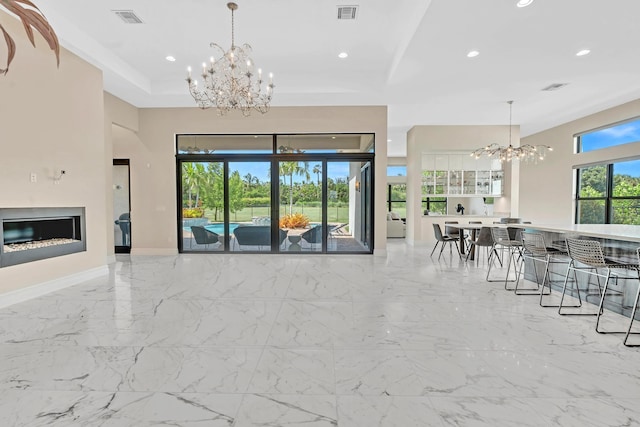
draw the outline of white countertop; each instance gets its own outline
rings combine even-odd
[[[564,233],[572,233],[586,236],[625,241],[640,242],[640,225],[602,224],[582,224],[564,225],[542,224],[509,224],[509,226],[534,229],[545,231]]]
[[[428,219],[435,218],[433,219],[442,218],[454,218],[463,220],[468,219],[474,219],[472,220],[483,219],[492,220],[502,218],[505,216],[491,215],[490,216],[484,215],[478,215],[468,214],[470,215],[464,214],[466,215],[422,215],[422,218],[430,218]]]

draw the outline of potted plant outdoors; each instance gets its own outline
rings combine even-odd
[[[30,0],[0,0],[0,6],[9,12],[17,16],[22,22],[28,38],[35,48],[35,42],[33,28],[38,31],[49,45],[50,49],[54,51],[58,67],[59,61],[60,48],[58,39],[55,32],[42,13]],[[0,29],[7,45],[7,63],[6,68],[0,68],[0,74],[6,74],[9,70],[10,65],[14,58],[16,51],[16,45],[13,39],[0,23]]]
[[[310,219],[305,215],[301,213],[295,213],[286,215],[281,218],[279,222],[279,227],[285,229],[303,229],[308,227],[310,223]]]

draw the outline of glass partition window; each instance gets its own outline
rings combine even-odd
[[[610,222],[614,224],[640,224],[640,160],[616,163],[612,164],[612,198],[610,206]]]
[[[388,211],[398,213],[401,218],[406,218],[406,184],[389,184],[388,186],[387,199]]]
[[[177,154],[213,154],[217,155],[228,154],[269,154],[273,152],[273,137],[270,135],[177,135]]]
[[[633,119],[633,120],[611,126],[591,132],[581,134],[577,136],[577,153],[592,151],[629,143],[640,141],[640,119]]]
[[[578,169],[577,173],[576,218],[576,224],[640,224],[640,160],[635,160],[603,165],[597,165]]]
[[[428,197],[424,199],[422,203],[425,215],[432,213],[443,215],[447,214],[447,197]]]
[[[387,169],[387,176],[391,177],[392,176],[406,176],[406,166],[388,166]]]
[[[371,151],[373,144],[373,135],[369,134],[318,134],[314,135],[279,135],[277,141],[278,141],[277,152],[282,154],[299,153],[365,153]]]

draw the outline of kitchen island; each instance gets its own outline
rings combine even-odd
[[[584,224],[564,225],[542,224],[510,224],[510,226],[522,228],[526,231],[539,233],[543,235],[547,246],[564,247],[566,237],[581,238],[599,241],[605,257],[621,263],[630,264],[639,264],[637,251],[640,246],[640,226],[636,225],[601,224]],[[630,279],[617,278],[613,280],[609,288],[620,296],[609,298],[609,291],[605,303],[605,308],[624,315],[629,316],[638,287],[638,278],[635,272],[631,271],[627,272],[620,271],[621,275]],[[553,289],[561,292],[567,268],[566,264],[551,264],[550,271]],[[537,277],[530,261],[525,264],[525,279],[541,283],[543,269],[538,268]],[[582,290],[586,285],[586,277],[579,274],[578,278]],[[599,304],[599,296],[587,298],[588,303]],[[593,289],[597,289],[597,282],[589,275],[590,284]]]

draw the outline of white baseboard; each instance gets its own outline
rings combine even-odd
[[[131,252],[131,256],[171,256],[178,255],[178,251],[177,248],[173,249],[151,248],[132,248]]]
[[[67,276],[8,292],[0,295],[0,308],[2,308],[48,294],[104,275],[108,275],[109,271],[107,265],[84,271]]]
[[[375,249],[374,247],[374,251],[373,255],[375,256],[386,257],[387,255],[387,250],[385,249]]]

